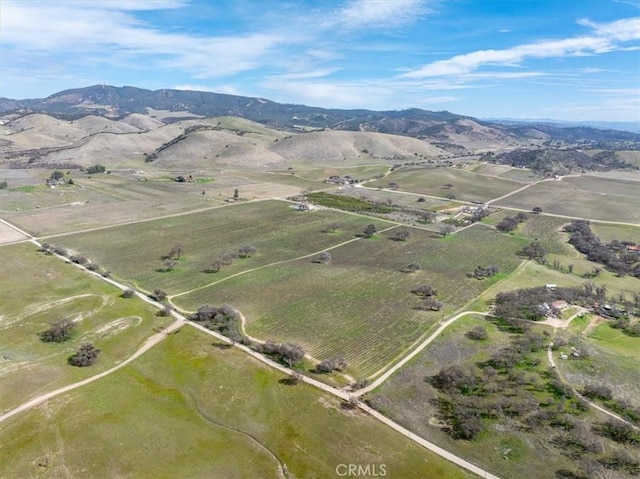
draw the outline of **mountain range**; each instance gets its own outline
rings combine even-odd
[[[160,90],[150,90],[133,87],[117,87],[105,85],[96,85],[87,87],[62,91],[45,98],[17,100],[0,98],[0,114],[18,112],[22,114],[39,112],[61,119],[76,119],[89,115],[94,115],[117,119],[133,113],[146,114],[155,110],[173,112],[170,122],[197,116],[206,117],[234,116],[251,120],[272,128],[293,131],[306,131],[323,129],[385,133],[446,142],[457,135],[468,136],[493,136],[496,141],[503,142],[516,138],[526,138],[561,141],[609,144],[613,142],[640,142],[640,134],[626,131],[595,128],[587,126],[560,126],[545,122],[517,123],[481,120],[444,111],[430,111],[414,108],[406,110],[383,111],[330,109],[300,105],[278,103],[265,99],[206,92],[164,89]]]

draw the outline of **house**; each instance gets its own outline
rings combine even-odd
[[[546,284],[546,288],[549,290],[554,291],[557,289],[557,284],[556,284],[548,283],[550,284]]]

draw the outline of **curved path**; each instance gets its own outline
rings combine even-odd
[[[558,368],[553,357],[553,341],[551,341],[548,346],[547,350],[547,354],[550,365],[556,372],[561,382],[567,386],[580,398],[586,402],[592,407],[605,414],[634,428],[635,430],[640,431],[640,428],[634,424],[620,416],[610,411],[591,401],[578,392],[569,382],[564,376]]]

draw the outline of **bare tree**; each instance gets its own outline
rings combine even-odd
[[[339,229],[340,225],[340,224],[336,222],[332,222],[327,225],[324,230],[326,232],[332,233]]]
[[[320,254],[318,262],[325,264],[327,264],[331,262],[332,257],[330,252],[325,251]]]
[[[405,227],[400,227],[396,232],[392,238],[393,240],[398,241],[406,241],[406,240],[411,238],[412,234],[412,232],[409,228]]]
[[[242,245],[238,250],[238,256],[241,258],[248,258],[257,253],[257,248],[251,245]]]
[[[443,224],[439,226],[440,233],[441,233],[443,237],[445,237],[449,234],[454,232],[455,231],[455,227],[449,224]]]
[[[377,231],[377,227],[374,224],[370,224],[366,226],[363,233],[364,233],[364,237],[369,238],[373,236]]]
[[[178,243],[174,245],[173,245],[170,251],[167,256],[167,258],[177,259],[178,260],[180,259],[184,249],[182,244]]]
[[[44,342],[56,342],[58,343],[63,342],[71,338],[76,325],[67,319],[62,319],[53,323],[52,323],[48,329],[40,333],[40,339]]]

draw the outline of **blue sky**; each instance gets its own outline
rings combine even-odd
[[[640,0],[282,0],[143,0],[70,0],[64,1],[0,0],[0,96],[12,98],[44,97],[61,90],[103,83],[119,86],[128,85],[151,89],[170,88],[202,90],[266,98],[280,102],[336,108],[399,109],[414,107],[452,112],[480,117],[542,118],[581,121],[640,121]]]

